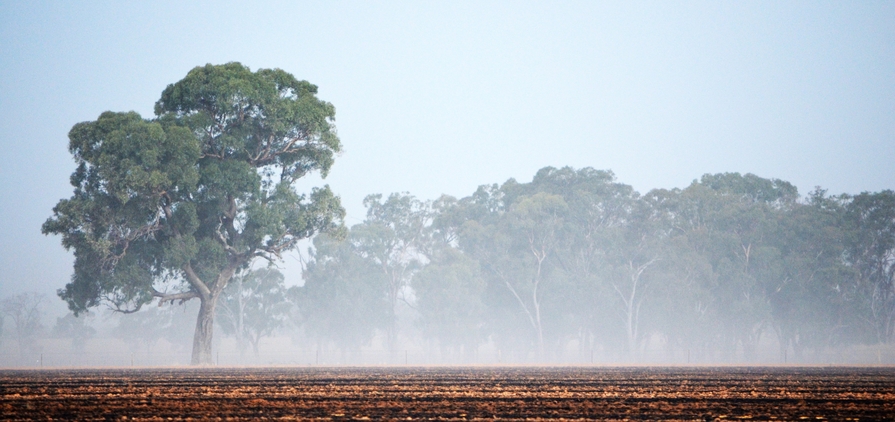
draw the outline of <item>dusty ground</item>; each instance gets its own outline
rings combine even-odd
[[[343,419],[521,419],[525,418],[654,419],[710,420],[715,419],[826,419],[895,420],[895,368],[524,368],[315,368],[52,370],[0,370],[0,419],[68,419],[91,420],[154,419]]]

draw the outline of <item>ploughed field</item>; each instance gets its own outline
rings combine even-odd
[[[688,420],[737,419],[769,420],[828,419],[895,420],[895,368],[839,367],[718,367],[714,368],[598,367],[533,368],[529,367],[409,368],[376,368],[254,368],[39,370],[0,370],[0,419],[64,419],[99,420],[148,419],[321,419],[325,420],[374,419],[580,419],[681,419]]]

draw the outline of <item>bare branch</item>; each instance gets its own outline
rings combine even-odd
[[[111,301],[107,298],[104,302],[109,309],[114,312],[124,314],[131,314],[137,312],[142,308],[143,304],[139,303],[135,308],[131,309],[123,308],[118,304]]]

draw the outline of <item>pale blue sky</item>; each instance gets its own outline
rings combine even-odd
[[[793,181],[803,194],[818,184],[836,194],[895,189],[895,2],[433,2],[16,2],[0,0],[0,267],[0,296],[35,289],[50,294],[67,283],[72,263],[57,237],[43,237],[38,230],[55,203],[72,192],[67,179],[75,167],[67,150],[67,131],[77,122],[96,119],[100,112],[136,110],[148,118],[162,90],[199,64],[239,61],[253,69],[278,67],[320,86],[319,97],[336,105],[338,131],[346,149],[326,181],[343,198],[352,225],[364,217],[361,199],[367,194],[406,191],[428,200],[442,193],[465,197],[481,184],[530,179],[537,169],[549,165],[610,169],[642,193],[656,187],[683,187],[704,173],[734,171]],[[286,274],[298,276],[298,264],[290,257]]]

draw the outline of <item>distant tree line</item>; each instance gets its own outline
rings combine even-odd
[[[234,338],[241,356],[251,349],[257,359],[261,339],[294,328],[318,347],[340,349],[349,360],[378,335],[394,354],[409,341],[420,341],[458,359],[469,359],[486,342],[518,359],[552,359],[576,345],[583,356],[598,348],[620,359],[636,359],[655,338],[671,351],[685,351],[706,362],[754,358],[760,342],[769,339],[796,359],[808,350],[895,343],[895,191],[832,196],[818,187],[804,197],[788,182],[735,173],[705,175],[683,189],[656,189],[642,195],[607,171],[548,167],[539,171],[530,183],[508,182],[481,186],[471,196],[422,201],[407,193],[366,197],[367,218],[339,235],[317,234],[306,260],[301,285],[287,289],[284,276],[273,267],[248,269],[238,272],[222,293],[215,320],[224,334]],[[41,350],[43,295],[28,292],[0,299],[0,340],[12,340],[22,360]],[[189,315],[154,307],[121,319],[114,335],[149,353],[159,337],[184,346],[189,342]],[[86,321],[71,314],[56,320],[51,336],[71,339],[71,351],[82,350],[86,341],[98,333]]]
[[[460,359],[469,359],[486,342],[518,359],[552,359],[575,345],[583,356],[596,348],[620,359],[636,359],[655,338],[671,351],[685,350],[704,362],[754,358],[760,341],[769,339],[796,359],[808,350],[895,343],[895,191],[832,195],[819,188],[802,197],[789,182],[740,173],[706,174],[683,189],[656,189],[642,195],[616,179],[611,171],[548,167],[538,171],[531,182],[484,185],[463,199],[446,196],[424,202],[407,193],[365,197],[366,219],[341,233],[316,235],[306,258],[301,286],[287,288],[284,276],[273,267],[239,270],[221,294],[215,321],[225,335],[233,337],[241,355],[250,349],[257,358],[261,339],[293,328],[319,347],[339,349],[351,360],[378,335],[393,354],[410,341],[418,341]],[[24,293],[0,300],[0,340],[13,340],[22,359],[40,351],[42,294]],[[177,344],[188,344],[190,323],[182,312],[172,313],[152,306],[138,315],[122,318],[114,335],[149,353],[159,337]],[[70,314],[57,320],[51,336],[69,338],[75,352],[97,333],[84,319]]]
[[[480,186],[470,197],[420,201],[408,193],[366,197],[367,219],[349,229],[343,241],[325,234],[315,236],[302,287],[292,288],[288,294],[308,335],[347,351],[357,351],[380,332],[391,350],[397,347],[399,306],[414,310],[416,331],[446,353],[471,354],[480,345],[491,340],[499,348],[545,359],[573,343],[583,351],[597,348],[635,359],[650,338],[661,338],[666,347],[719,358],[753,357],[762,336],[775,335],[782,353],[860,344],[891,343],[895,340],[895,195],[892,191],[833,196],[818,187],[803,198],[789,182],[739,173],[707,174],[684,189],[656,189],[642,195],[617,180],[611,171],[546,167],[528,184],[509,179],[507,183]]]

